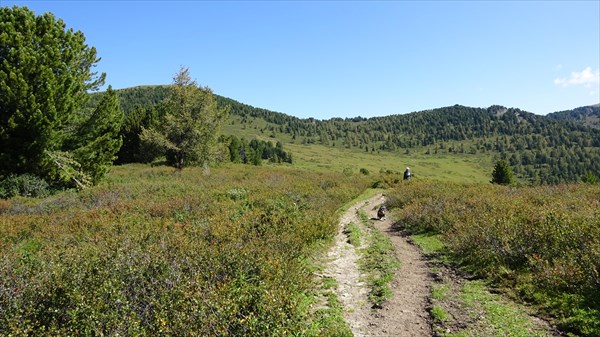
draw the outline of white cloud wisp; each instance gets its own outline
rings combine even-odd
[[[600,71],[598,70],[594,73],[590,67],[586,67],[583,71],[579,72],[572,72],[570,78],[556,78],[553,84],[565,87],[577,85],[582,85],[589,88],[594,84],[600,83]]]

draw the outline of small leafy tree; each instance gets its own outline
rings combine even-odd
[[[182,169],[186,166],[198,163],[206,168],[208,164],[212,159],[217,142],[219,129],[227,113],[227,109],[219,108],[211,90],[207,88],[200,88],[195,81],[191,79],[188,68],[181,67],[178,73],[174,76],[170,94],[163,104],[164,113],[161,123],[154,128],[143,128],[140,138],[147,146],[156,149],[165,154],[169,163],[177,169]]]
[[[499,160],[495,165],[494,169],[492,173],[492,178],[491,183],[505,185],[510,185],[514,183],[514,176],[511,168],[508,163],[504,160]]]

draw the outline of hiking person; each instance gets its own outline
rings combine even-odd
[[[409,167],[406,167],[406,169],[404,173],[404,180],[409,180],[411,177],[411,172]]]

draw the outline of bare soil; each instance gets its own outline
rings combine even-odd
[[[391,219],[375,220],[378,207],[384,203],[385,199],[381,193],[365,201],[362,201],[347,210],[340,219],[339,231],[336,237],[336,245],[330,252],[328,257],[331,262],[326,266],[325,275],[335,278],[338,283],[337,295],[344,307],[344,316],[355,337],[382,336],[396,336],[400,337],[409,336],[432,336],[431,325],[428,312],[429,298],[431,280],[426,262],[416,246],[409,244],[407,239],[390,230],[392,224]],[[356,248],[347,242],[347,238],[343,231],[346,224],[350,223],[361,224],[360,219],[357,214],[360,209],[364,210],[374,222],[376,229],[388,233],[396,249],[396,255],[401,264],[391,285],[393,296],[383,304],[383,308],[373,308],[367,299],[368,290],[363,280],[358,267],[359,256],[356,252]],[[364,233],[367,228],[360,228]]]

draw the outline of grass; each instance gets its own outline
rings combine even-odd
[[[429,148],[419,148],[411,149],[408,154],[403,150],[392,152],[381,151],[367,152],[363,149],[334,146],[326,146],[318,144],[305,145],[293,140],[290,135],[268,131],[269,123],[259,118],[253,118],[253,126],[240,124],[239,116],[232,116],[232,120],[223,127],[224,134],[231,134],[251,140],[256,138],[265,141],[281,141],[284,145],[285,150],[293,154],[294,166],[317,171],[332,171],[349,174],[360,174],[360,169],[366,169],[374,177],[381,172],[396,172],[401,174],[407,166],[411,167],[414,175],[419,179],[435,179],[441,181],[461,182],[466,181],[485,183],[489,181],[494,162],[491,154],[479,153],[475,155],[471,154],[447,153],[441,151],[437,154],[425,154]],[[449,142],[445,145],[452,146],[453,142]],[[462,142],[468,147],[468,142]]]
[[[250,140],[256,138],[267,141],[282,141],[285,149],[293,154],[295,166],[320,171],[325,170],[358,174],[362,167],[373,173],[388,171],[402,172],[406,166],[412,167],[414,176],[420,179],[435,179],[440,181],[488,183],[494,163],[491,153],[464,154],[456,153],[450,153],[440,150],[438,154],[427,155],[426,152],[433,149],[427,147],[410,149],[408,154],[404,149],[392,152],[378,151],[373,152],[358,148],[347,148],[339,145],[335,146],[326,146],[318,144],[303,145],[299,140],[293,140],[290,135],[267,130],[271,124],[259,118],[247,117],[252,119],[252,126],[240,124],[240,117],[231,116],[231,120],[223,128],[224,134],[233,134],[239,137],[245,137]],[[468,141],[461,142],[446,142],[447,147],[463,144],[467,149],[472,144]]]
[[[326,299],[326,307],[316,310],[316,322],[315,324],[321,336],[352,337],[353,334],[350,328],[345,321],[343,315],[343,306],[334,291],[337,286],[337,283],[335,279],[330,277],[324,277],[322,280],[322,294]]]
[[[358,214],[361,221],[369,230],[367,247],[364,248],[360,261],[360,269],[366,275],[370,289],[368,297],[374,307],[381,308],[383,304],[392,294],[389,284],[393,279],[395,271],[400,265],[395,255],[395,251],[392,243],[386,234],[382,233],[374,228],[366,212],[361,210]]]
[[[177,174],[171,168],[134,165],[116,167],[101,185],[79,193],[68,191],[45,198],[0,200],[0,335],[128,334],[132,335],[185,334],[193,329],[200,334],[271,335],[320,334],[307,307],[306,294],[313,290],[309,271],[300,261],[321,243],[331,239],[337,224],[336,213],[375,183],[398,190],[387,199],[396,206],[401,223],[409,228],[427,253],[447,252],[479,275],[525,299],[540,305],[557,317],[563,329],[584,336],[600,336],[600,295],[597,290],[600,250],[598,185],[567,185],[524,188],[506,188],[488,185],[493,161],[486,155],[452,154],[424,155],[425,149],[402,153],[375,153],[315,145],[290,144],[291,139],[282,139],[297,163],[290,165],[254,167],[229,165],[214,169],[210,176],[203,175],[200,169],[191,168]],[[387,245],[376,237],[369,259],[373,270],[393,265],[384,258]],[[403,183],[401,173],[409,165],[416,178]],[[381,272],[376,286],[388,279],[391,272]],[[248,129],[238,135],[253,137],[258,131]],[[278,140],[265,131],[263,140]],[[492,316],[503,310],[489,307]],[[361,168],[369,170],[369,176],[359,173]],[[385,295],[385,287],[375,292]],[[365,196],[378,192],[368,189]]]
[[[537,330],[521,307],[511,302],[505,300],[499,295],[490,293],[487,289],[486,284],[481,281],[469,281],[464,284],[461,291],[461,295],[462,303],[475,315],[474,319],[485,321],[466,334],[468,335],[477,334],[496,336],[527,337],[532,336],[549,336],[548,332]]]
[[[432,233],[422,233],[420,234],[416,234],[411,236],[412,240],[420,247],[424,254],[434,254],[443,253],[445,246],[441,239],[441,235]]]
[[[443,300],[447,299],[448,295],[449,289],[448,285],[444,284],[437,284],[432,287],[431,293],[431,297],[436,300]]]
[[[344,232],[348,238],[348,242],[354,246],[355,247],[360,247],[361,243],[361,232],[359,227],[357,224],[350,222],[352,223],[348,223],[345,227]]]
[[[489,181],[493,163],[492,158],[486,155],[450,154],[425,155],[426,149],[415,150],[408,154],[401,152],[381,152],[377,153],[357,151],[357,149],[351,149],[318,145],[285,144],[285,148],[293,154],[296,164],[300,167],[316,170],[326,169],[338,172],[346,171],[355,174],[359,174],[360,169],[364,168],[371,172],[376,173],[388,171],[402,173],[407,166],[411,167],[414,177],[421,179],[434,179],[442,181],[462,182],[469,181],[483,183]]]
[[[443,322],[448,320],[448,314],[442,307],[438,306],[433,306],[431,310],[431,315],[434,321],[437,322]]]

